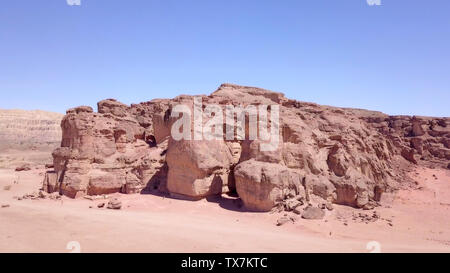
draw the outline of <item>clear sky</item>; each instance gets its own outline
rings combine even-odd
[[[379,110],[389,114],[410,114],[440,116],[450,116],[450,0],[381,0],[381,5],[369,6],[365,0],[280,0],[81,0],[81,6],[70,6],[63,0],[5,0],[0,2],[0,108],[41,109],[64,113],[67,108],[80,105],[95,106],[97,101],[107,98],[114,98],[129,104],[160,98],[170,98],[180,94],[209,94],[222,83],[227,82],[260,87],[285,93],[289,98],[329,105]]]

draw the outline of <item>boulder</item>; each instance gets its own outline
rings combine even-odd
[[[116,198],[113,198],[109,200],[107,206],[108,209],[117,209],[115,210],[121,209],[122,205],[121,201],[120,200]]]
[[[282,216],[284,217],[279,217],[281,218],[277,219],[277,226],[280,226],[291,221],[291,219],[285,216]]]
[[[302,183],[303,177],[297,172],[279,164],[257,161],[252,159],[238,164],[234,170],[234,174],[236,181],[236,189],[244,204],[247,209],[257,211],[269,211],[280,202],[287,198],[290,194],[295,196],[300,195],[304,195],[304,189]]]
[[[170,193],[196,199],[218,194],[228,191],[228,184],[233,157],[230,150],[224,141],[213,140],[209,141],[182,140],[178,141],[171,140],[169,146],[166,159],[168,167],[167,188]]]
[[[325,211],[319,208],[310,206],[304,209],[302,214],[302,218],[312,220],[316,220],[323,219],[325,215]]]
[[[303,209],[299,206],[298,206],[294,208],[293,211],[295,214],[301,215],[303,211]]]
[[[337,199],[336,190],[335,186],[325,177],[324,176],[306,175],[304,181],[305,188],[307,193],[311,193],[322,198],[322,199],[327,200],[331,202],[333,202]],[[309,200],[309,195],[308,198]]]
[[[297,207],[303,205],[303,202],[300,201],[294,198],[295,199],[290,199],[285,201],[285,206],[284,206],[286,211],[291,211],[295,209]]]

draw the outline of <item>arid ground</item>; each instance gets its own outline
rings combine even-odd
[[[236,206],[231,197],[213,198],[196,201],[187,201],[147,194],[112,194],[119,197],[123,205],[121,210],[110,210],[96,206],[108,200],[71,199],[63,196],[60,200],[43,199],[29,200],[18,200],[13,198],[39,191],[45,170],[41,168],[23,172],[16,172],[11,169],[0,169],[0,252],[73,252],[69,242],[79,242],[81,252],[369,252],[378,250],[382,252],[450,252],[450,170],[418,168],[408,174],[418,183],[419,190],[402,190],[394,195],[384,195],[381,207],[374,209],[380,217],[372,219],[373,211],[357,210],[351,207],[335,205],[333,211],[327,211],[324,220],[299,220],[276,227],[276,220],[285,213],[252,213]],[[287,215],[296,215],[291,212]]]

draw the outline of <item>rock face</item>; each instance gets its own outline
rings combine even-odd
[[[31,149],[49,148],[53,149],[60,145],[62,131],[60,125],[63,116],[62,114],[35,110],[37,111],[13,110],[0,110],[0,149],[10,148],[27,150]]]
[[[183,195],[195,199],[205,197],[210,195],[219,194],[228,189],[228,183],[232,158],[230,150],[224,141],[172,141],[171,139],[166,158],[169,170],[168,175],[167,188],[170,193]]]
[[[395,190],[403,179],[400,166],[419,164],[447,167],[450,159],[450,118],[391,116],[378,112],[325,106],[287,99],[283,94],[256,88],[223,83],[218,90],[208,96],[180,96],[173,99],[159,99],[129,106],[111,99],[98,102],[98,113],[89,107],[79,107],[68,110],[61,124],[62,136],[61,147],[53,151],[54,171],[48,172],[44,180],[44,188],[50,191],[58,191],[70,197],[118,192],[129,193],[158,191],[168,193],[176,197],[196,199],[231,191],[237,193],[248,210],[259,211],[268,211],[276,207],[292,210],[300,210],[299,204],[313,203],[326,204],[336,203],[357,207],[364,207],[379,200],[383,192]],[[259,133],[259,138],[251,139],[252,129],[247,126],[243,130],[246,136],[244,140],[237,138],[238,132],[232,131],[233,138],[229,139],[221,135],[231,126],[224,115],[208,113],[209,104],[225,112],[229,106],[255,107],[268,104],[266,117],[279,110],[279,120],[270,120],[269,124],[272,129],[279,125],[278,138],[273,150],[261,149],[267,143]],[[211,128],[211,138],[196,139],[195,135],[199,133],[196,122],[190,117],[179,127],[185,112],[195,113],[196,100],[202,98],[203,119],[199,122],[205,137],[205,128]],[[187,132],[190,137],[179,140],[173,133],[174,128]],[[246,122],[256,117],[249,110],[244,115]],[[181,113],[176,110],[179,105],[186,106]],[[259,122],[264,115],[256,115]]]
[[[54,188],[67,196],[74,197],[85,195],[93,195],[117,192],[132,193],[141,192],[145,187],[155,188],[164,187],[166,178],[165,163],[165,152],[167,148],[167,141],[156,146],[154,142],[151,115],[154,111],[151,105],[138,105],[130,107],[113,100],[106,100],[98,103],[99,113],[94,113],[92,108],[84,106],[68,110],[61,124],[63,132],[61,146],[53,152],[55,176],[51,179],[58,181],[50,184],[57,184]],[[51,180],[46,177],[47,181]]]
[[[304,178],[299,172],[294,169],[290,169],[280,164],[255,161],[253,158],[237,165],[234,171],[237,193],[242,199],[246,208],[259,211],[268,211],[281,202],[291,196],[305,196],[305,191],[302,184]]]
[[[316,220],[324,218],[325,214],[325,213],[322,209],[315,207],[306,207],[303,212],[302,217],[303,218],[305,219]]]

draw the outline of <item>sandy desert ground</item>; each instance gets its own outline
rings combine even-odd
[[[52,152],[51,147],[47,149],[41,149],[33,151],[33,150],[26,151],[17,149],[4,149],[0,151],[0,169],[14,169],[17,167],[26,165],[35,166],[39,166],[44,167],[44,163],[52,162],[52,158],[51,153]]]
[[[403,190],[394,195],[384,195],[382,206],[374,210],[380,215],[377,221],[369,221],[373,211],[359,210],[344,206],[334,206],[334,210],[328,212],[323,220],[299,220],[280,226],[275,225],[277,219],[285,213],[257,213],[247,212],[235,205],[232,197],[225,196],[202,201],[188,201],[147,194],[122,195],[116,194],[110,196],[119,197],[123,205],[121,210],[111,210],[104,208],[97,208],[97,204],[108,201],[104,200],[71,199],[64,197],[59,200],[44,199],[30,200],[18,200],[13,197],[39,191],[45,169],[35,169],[25,172],[16,172],[10,169],[0,169],[0,252],[69,252],[79,250],[83,252],[369,252],[373,251],[390,252],[450,252],[450,170],[417,168],[408,174],[418,183],[418,190]]]

